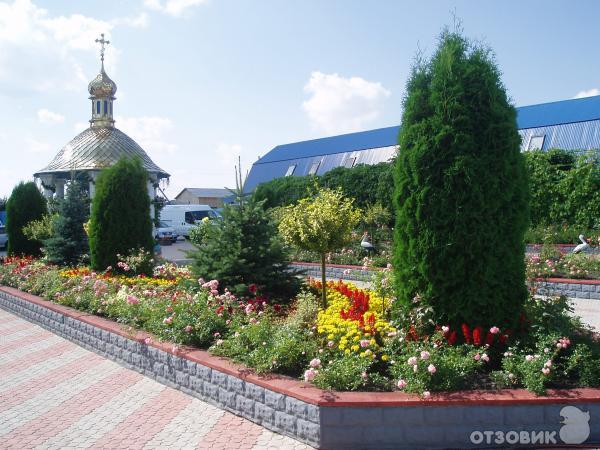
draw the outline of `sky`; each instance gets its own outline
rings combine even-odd
[[[234,166],[240,156],[245,173],[258,158],[280,144],[400,124],[406,82],[417,51],[429,56],[434,50],[441,30],[459,18],[465,35],[492,48],[512,103],[519,106],[600,94],[597,22],[600,12],[600,1],[475,1],[325,0],[77,0],[0,0],[0,197],[8,196],[16,183],[31,180],[34,172],[46,166],[60,149],[88,126],[91,110],[86,86],[99,72],[99,46],[94,41],[103,32],[111,42],[106,51],[105,70],[118,86],[114,108],[116,127],[133,137],[159,166],[172,175],[164,191],[171,200],[185,187],[235,187]]]

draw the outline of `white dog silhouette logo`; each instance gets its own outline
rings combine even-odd
[[[567,444],[580,444],[587,440],[590,434],[590,428],[589,424],[590,416],[589,412],[584,412],[573,406],[566,406],[561,409],[560,414],[563,418],[561,422],[563,425],[560,430],[559,434],[562,441]]]

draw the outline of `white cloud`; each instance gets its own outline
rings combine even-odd
[[[596,88],[591,88],[593,89],[585,90],[581,91],[576,94],[575,99],[587,97],[600,95],[600,89]]]
[[[220,161],[225,164],[229,164],[233,169],[233,166],[238,164],[238,157],[241,157],[243,148],[240,144],[235,144],[219,143],[217,146],[217,155]]]
[[[149,9],[163,13],[175,17],[180,17],[184,15],[189,8],[207,3],[207,0],[168,0],[164,1],[160,0],[145,0],[144,5]]]
[[[178,149],[177,145],[169,142],[170,134],[174,127],[170,118],[152,116],[136,117],[128,117],[116,116],[116,126],[135,140],[149,155],[152,159],[152,154],[161,153],[172,154]]]
[[[134,28],[147,28],[149,24],[148,14],[142,11],[138,16],[131,18],[121,18],[113,19],[111,22],[113,25],[118,26],[122,25]]]
[[[314,128],[331,134],[363,130],[367,125],[378,117],[383,107],[384,100],[391,94],[378,82],[371,82],[359,77],[344,78],[336,74],[325,74],[317,71],[312,73],[310,78],[303,90],[312,96],[303,103],[303,108]]]
[[[45,92],[53,90],[82,90],[95,74],[91,72],[86,74],[81,66],[82,54],[93,55],[98,59],[99,47],[95,40],[103,32],[108,40],[114,27],[122,26],[139,28],[147,26],[148,21],[146,12],[132,18],[116,18],[107,21],[79,14],[53,16],[46,10],[37,6],[30,0],[15,0],[11,2],[0,2],[0,90],[8,95],[23,92]],[[114,74],[119,52],[111,42],[106,51],[106,67],[108,72]]]
[[[23,139],[26,146],[27,151],[31,153],[43,153],[49,151],[51,148],[49,144],[30,137]]]
[[[38,120],[43,124],[55,124],[64,123],[65,117],[58,113],[51,111],[47,109],[39,109],[37,113]]]

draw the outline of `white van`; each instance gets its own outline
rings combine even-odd
[[[193,227],[200,221],[205,218],[216,219],[221,216],[208,205],[189,205],[165,205],[160,214],[160,221],[163,222],[170,227],[174,228],[176,233],[181,236],[189,237],[189,230]]]

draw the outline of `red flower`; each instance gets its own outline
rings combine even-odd
[[[450,331],[448,338],[447,338],[450,345],[455,345],[457,338],[457,333],[456,331],[452,331],[451,333]]]
[[[478,326],[474,328],[473,333],[473,341],[476,346],[481,346],[482,344],[482,334],[483,330],[481,326]]]
[[[491,346],[493,342],[494,338],[494,334],[488,331],[488,332],[486,335],[485,343]]]
[[[255,293],[257,292],[257,285],[253,283],[248,286],[249,291],[254,294]]]
[[[471,344],[472,342],[471,334],[470,329],[466,323],[461,324],[461,328],[463,333],[464,339],[467,344]]]
[[[281,305],[277,304],[276,303],[273,307],[275,311],[275,312],[279,313],[281,310]]]

